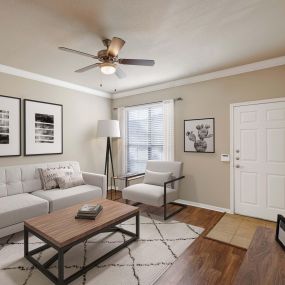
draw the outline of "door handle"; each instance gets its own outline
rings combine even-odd
[[[234,167],[239,168],[240,168],[240,164],[239,166],[238,164]]]

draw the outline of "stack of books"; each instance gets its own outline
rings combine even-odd
[[[90,205],[86,204],[87,205],[83,205],[78,211],[76,216],[74,217],[77,219],[86,219],[95,220],[98,214],[102,211],[103,207],[99,204],[94,205]]]

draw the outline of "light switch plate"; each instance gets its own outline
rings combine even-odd
[[[221,161],[224,162],[229,162],[230,160],[230,155],[228,154],[221,154]]]

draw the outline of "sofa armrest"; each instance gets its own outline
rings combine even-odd
[[[107,196],[107,180],[106,175],[92,173],[86,172],[82,172],[82,176],[85,183],[91,185],[97,186],[101,188],[102,190],[102,198],[106,198]]]

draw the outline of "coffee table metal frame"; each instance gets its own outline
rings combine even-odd
[[[57,246],[47,239],[38,233],[26,226],[24,226],[24,257],[28,260],[48,278],[54,283],[58,285],[63,285],[68,284],[84,274],[102,262],[130,244],[131,243],[139,238],[140,232],[140,220],[139,211],[110,225],[98,231],[89,234],[65,246],[61,247]],[[106,233],[107,232],[120,232],[130,237],[130,238],[118,246],[94,261],[84,266],[78,271],[66,278],[64,278],[64,254],[69,250],[76,245],[89,239],[90,238],[102,233]],[[58,252],[43,264],[42,264],[32,256],[52,247]],[[116,226],[119,224],[131,218],[136,216],[136,232],[134,233],[121,228]],[[29,251],[29,232],[41,240],[46,244],[38,248]],[[56,261],[58,261],[58,278],[51,272],[47,269]]]

